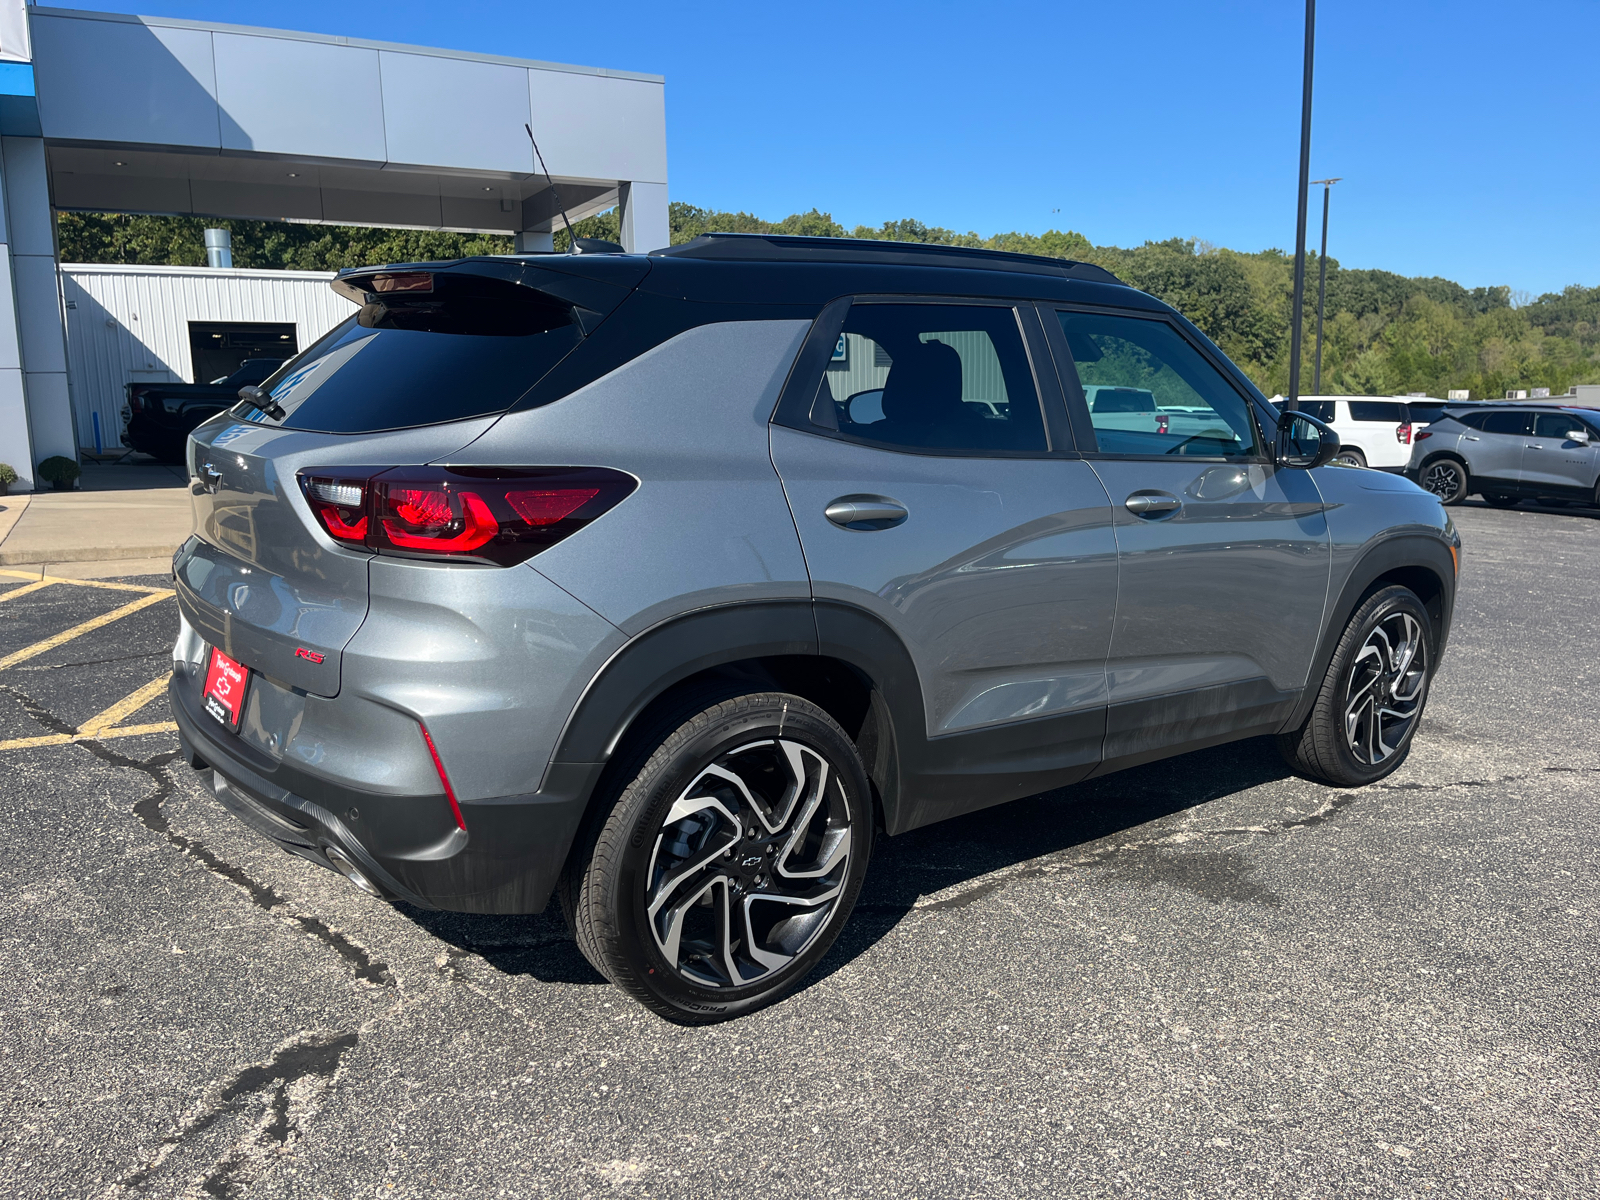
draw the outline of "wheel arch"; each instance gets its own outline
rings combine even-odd
[[[1449,634],[1457,579],[1455,561],[1450,547],[1439,537],[1416,533],[1391,536],[1366,547],[1351,567],[1328,616],[1300,701],[1282,728],[1284,732],[1299,728],[1309,716],[1339,641],[1354,612],[1375,592],[1393,584],[1405,586],[1417,594],[1435,624],[1434,667],[1441,660]]]

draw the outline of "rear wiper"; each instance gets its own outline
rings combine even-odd
[[[239,389],[238,396],[273,420],[283,421],[287,414],[283,408],[258,386],[247,385]]]

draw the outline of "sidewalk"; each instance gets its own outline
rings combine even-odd
[[[169,572],[172,552],[189,536],[192,524],[187,482],[182,468],[154,463],[103,465],[85,462],[79,490],[68,492],[45,491],[0,497],[0,565],[10,569],[24,568],[59,577],[93,578]]]

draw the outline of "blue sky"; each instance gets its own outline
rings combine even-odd
[[[588,9],[493,0],[388,0],[381,4],[329,0],[79,3],[84,7],[286,28],[653,72],[666,76],[671,195],[675,199],[775,218],[815,205],[849,226],[903,217],[978,232],[1074,228],[1101,245],[1185,236],[1244,250],[1293,246],[1303,5],[1293,0],[1197,3],[1187,0],[782,5],[613,1]],[[1600,131],[1591,77],[1600,24],[1596,0],[1450,0],[1324,0],[1319,15],[1312,177],[1344,176],[1335,191],[1329,253],[1345,265],[1449,277],[1469,286],[1503,284],[1535,294],[1573,283],[1600,285]],[[1314,246],[1321,193],[1313,198],[1311,242]]]

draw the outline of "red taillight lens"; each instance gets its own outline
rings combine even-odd
[[[1169,425],[1169,416],[1166,414],[1158,414],[1156,417],[1156,432],[1160,434],[1164,434],[1168,433]]]
[[[1412,436],[1413,428],[1410,422],[1400,424],[1397,428],[1397,441],[1403,444],[1410,444],[1412,440]]]
[[[1432,436],[1430,431],[1425,429],[1414,433],[1413,438],[1413,442],[1419,442]]]
[[[299,478],[314,514],[330,538],[382,554],[508,565],[523,561],[575,532],[625,498],[637,485],[632,476],[601,468],[396,468],[360,477],[336,468],[303,473]]]

